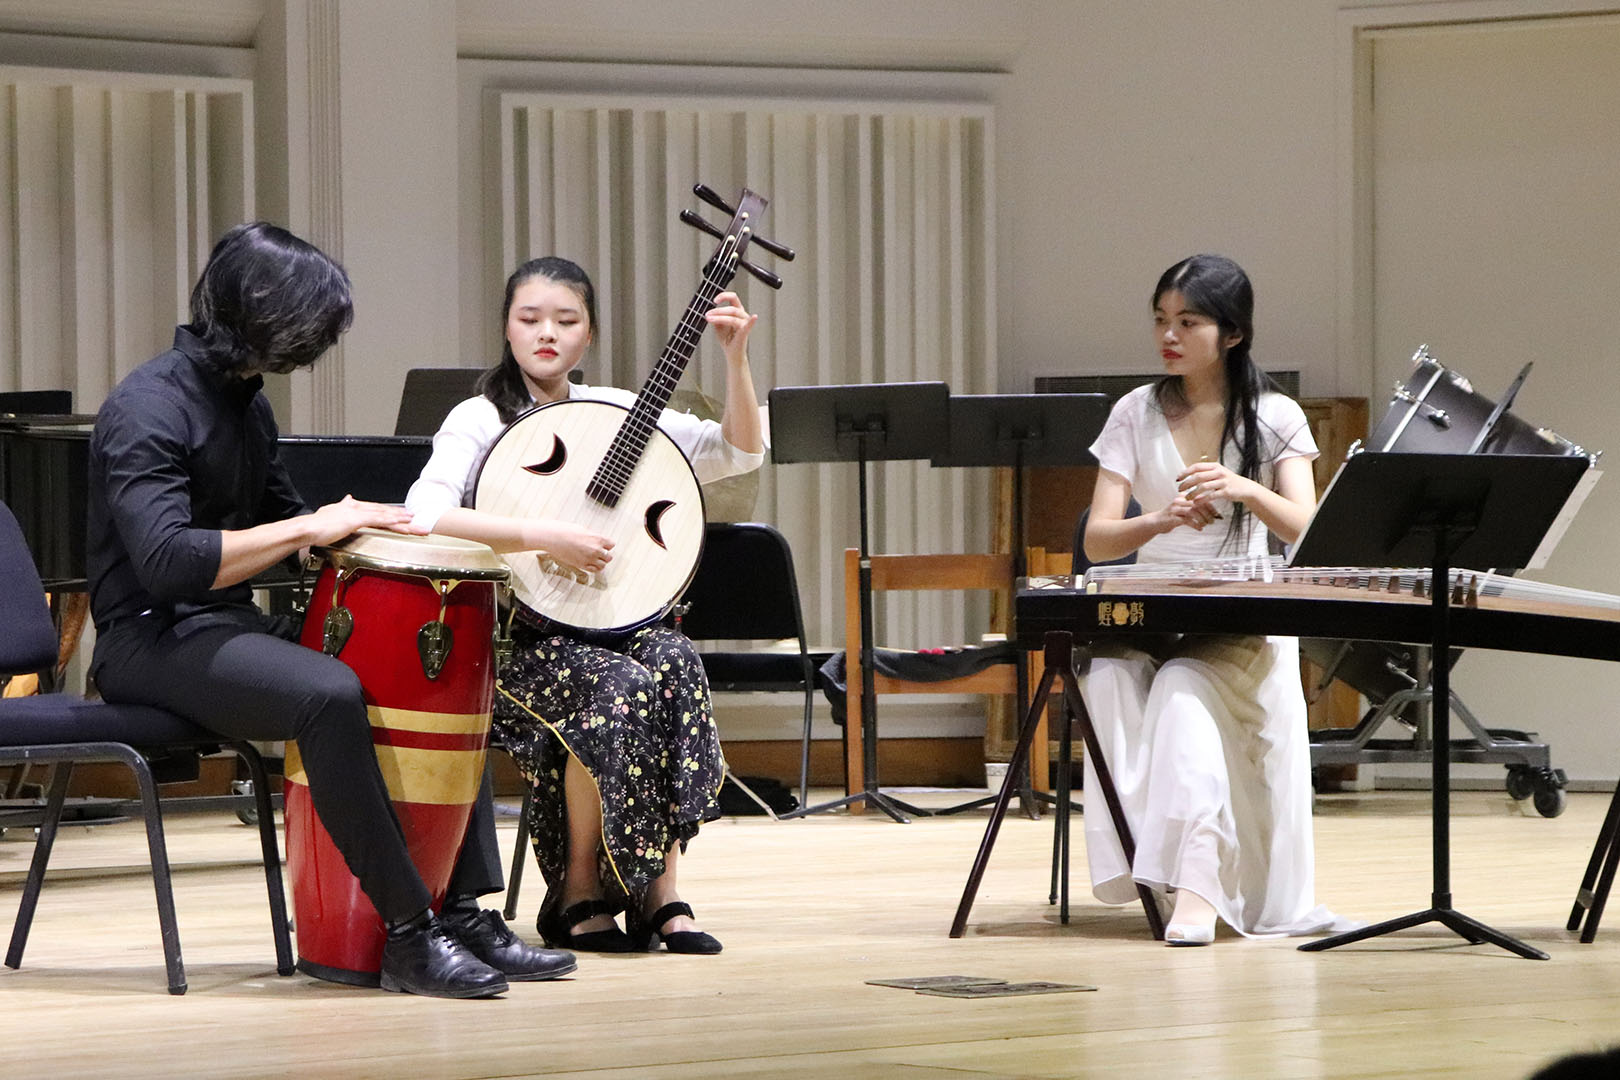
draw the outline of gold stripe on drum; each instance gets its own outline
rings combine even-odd
[[[393,801],[439,805],[465,805],[475,801],[483,774],[484,750],[426,750],[412,747],[378,746],[377,751],[379,769]],[[296,744],[288,743],[284,774],[287,782],[309,786]]]
[[[443,733],[468,734],[488,733],[492,715],[488,712],[469,714],[443,713],[374,706],[368,706],[368,717],[373,728]]]
[[[368,708],[379,767],[393,801],[457,806],[473,802],[481,782],[490,724],[490,713],[456,714],[373,707]],[[308,785],[308,779],[295,741],[287,743],[284,773],[287,782]]]
[[[379,768],[394,802],[447,805],[467,805],[475,801],[483,777],[484,751],[446,751],[394,746],[378,746],[377,751]]]

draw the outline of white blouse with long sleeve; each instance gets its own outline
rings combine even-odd
[[[414,513],[413,524],[431,531],[444,512],[464,505],[478,469],[490,447],[505,428],[494,404],[482,395],[462,401],[452,409],[434,437],[431,458],[406,496],[406,506]],[[745,452],[725,440],[720,423],[666,408],[659,417],[658,427],[674,441],[691,462],[700,484],[759,468],[765,454]],[[637,394],[620,388],[570,384],[570,400],[599,401],[630,408]]]

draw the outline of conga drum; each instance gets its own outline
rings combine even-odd
[[[482,780],[493,698],[497,596],[510,571],[486,545],[442,536],[417,537],[364,528],[342,542],[314,551],[323,563],[303,624],[301,643],[334,656],[354,669],[363,688],[377,758],[414,862],[437,907],[442,902]],[[299,969],[318,978],[359,985],[378,985],[385,926],[315,813],[296,744],[287,744],[285,813],[288,872],[292,891]]]

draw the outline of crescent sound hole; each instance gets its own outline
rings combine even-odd
[[[523,466],[524,471],[537,475],[548,476],[555,474],[562,469],[567,459],[567,450],[560,437],[553,435],[553,447],[551,453],[546,460],[537,464]]]
[[[667,548],[661,532],[661,520],[664,514],[676,504],[670,500],[660,500],[650,504],[645,513],[645,527],[649,538],[661,548]]]

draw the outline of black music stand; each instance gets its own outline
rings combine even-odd
[[[1362,453],[1348,459],[1333,480],[1290,560],[1292,566],[1431,566],[1432,656],[1447,657],[1450,649],[1451,568],[1517,570],[1529,565],[1590,463],[1579,456]],[[1472,944],[1492,943],[1528,959],[1549,959],[1548,955],[1459,912],[1452,905],[1449,868],[1450,664],[1432,666],[1432,757],[1433,887],[1429,909],[1300,945],[1301,951],[1320,951],[1430,922],[1439,922]]]
[[[1111,407],[1106,393],[1043,393],[1019,395],[953,395],[949,402],[949,446],[931,459],[935,467],[1011,467],[1013,479],[1010,542],[1014,581],[1026,576],[1024,466],[1076,466],[1096,463],[1090,448],[1106,421]],[[1015,655],[1017,676],[1014,715],[1022,719],[1028,704],[1026,655],[1021,648]],[[947,815],[994,803],[995,795],[988,795],[933,813]],[[1004,784],[1020,785],[1022,794],[1055,802],[1051,796],[1037,795],[1025,777],[1009,775]]]
[[[856,461],[859,483],[859,594],[861,627],[862,791],[784,815],[783,819],[831,810],[863,800],[898,822],[907,823],[906,813],[919,814],[923,812],[882,793],[878,788],[873,610],[868,520],[868,463],[872,461],[928,459],[940,451],[945,438],[949,391],[944,382],[904,383],[775,388],[768,394],[773,460],[777,464]]]

